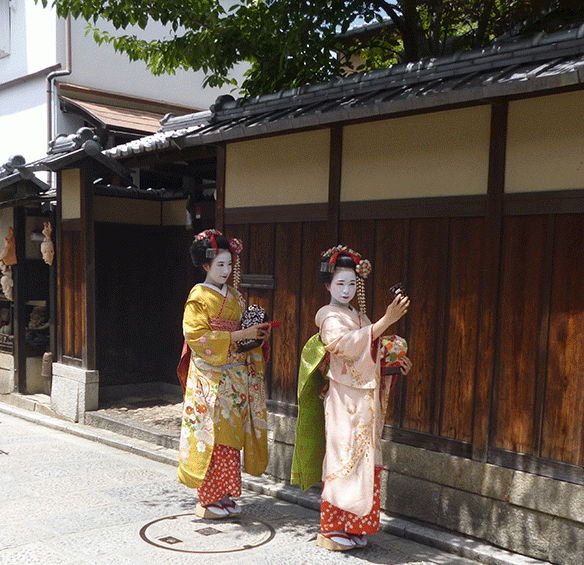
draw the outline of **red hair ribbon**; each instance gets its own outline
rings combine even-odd
[[[360,261],[360,257],[357,255],[349,252],[345,250],[341,251],[337,251],[331,255],[329,262],[331,264],[336,266],[336,262],[339,255],[346,255],[351,257],[355,263],[355,265],[358,265]]]

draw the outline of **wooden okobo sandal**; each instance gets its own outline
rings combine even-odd
[[[344,551],[352,549],[356,547],[356,543],[349,535],[344,532],[330,532],[328,533],[318,533],[316,542],[317,546],[333,551]]]
[[[209,519],[221,519],[227,517],[230,513],[222,505],[218,502],[205,505],[198,503],[195,510],[195,515],[200,518]]]

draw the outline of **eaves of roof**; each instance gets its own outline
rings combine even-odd
[[[159,128],[163,114],[141,110],[119,107],[109,104],[104,104],[88,101],[75,100],[64,96],[60,96],[61,106],[67,111],[79,115],[92,124],[102,128],[106,127],[118,131],[131,132],[141,134],[155,133]]]
[[[8,206],[12,206],[54,198],[55,194],[48,185],[39,179],[28,169],[20,168],[12,172],[7,172],[4,169],[0,170],[0,208],[4,208]]]
[[[401,65],[369,73],[358,73],[330,82],[260,96],[246,100],[235,100],[229,96],[220,96],[210,112],[203,112],[167,119],[158,133],[106,151],[111,157],[120,158],[171,147],[182,148],[331,125],[341,123],[471,103],[478,103],[501,97],[525,96],[565,87],[575,87],[584,83],[584,25],[578,29],[537,36],[528,40],[499,43],[477,51],[459,52],[450,56]]]
[[[123,181],[132,182],[131,172],[109,155],[104,154],[101,146],[93,137],[93,132],[88,128],[80,128],[77,133],[66,136],[60,136],[50,144],[49,154],[42,158],[27,164],[23,157],[19,155],[12,157],[7,164],[0,167],[0,190],[7,187],[13,186],[24,181],[30,186],[36,185],[37,192],[44,192],[49,191],[50,187],[35,176],[36,171],[56,171],[77,166],[84,160],[90,160],[107,170],[111,171]],[[0,194],[0,205],[3,198]]]

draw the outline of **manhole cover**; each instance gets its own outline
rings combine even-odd
[[[145,525],[140,531],[140,537],[149,544],[168,550],[189,553],[225,553],[241,551],[254,548],[267,543],[275,537],[275,530],[268,524],[250,517],[242,516],[228,520],[214,521],[197,518],[194,514],[183,514],[159,519]]]

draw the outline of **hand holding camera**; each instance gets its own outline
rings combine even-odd
[[[390,294],[393,300],[388,306],[385,314],[386,322],[388,326],[396,322],[407,313],[409,307],[410,301],[406,293],[402,283],[398,283],[390,288]]]

